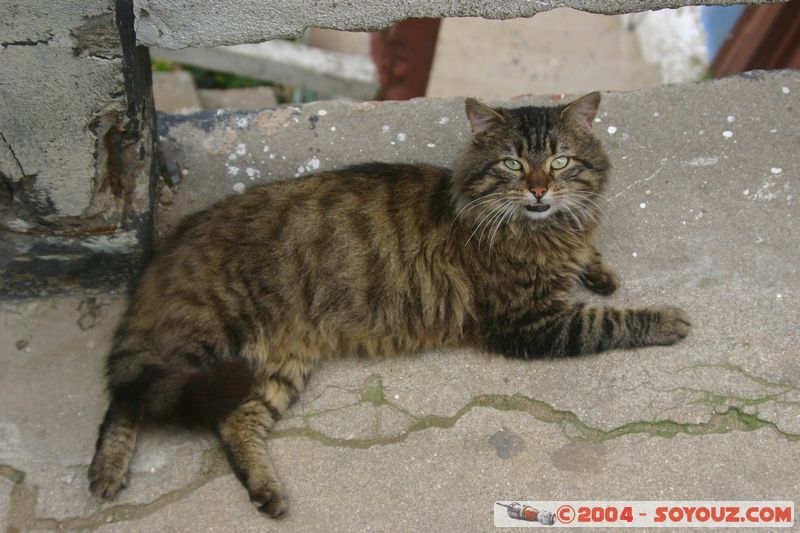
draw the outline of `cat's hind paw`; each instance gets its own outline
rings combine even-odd
[[[274,519],[280,519],[284,517],[288,509],[285,497],[277,490],[265,488],[260,490],[250,491],[250,498],[257,507],[259,511]]]
[[[89,469],[88,476],[90,483],[90,492],[96,496],[108,500],[113,500],[119,492],[119,491],[127,486],[127,473],[122,473],[106,464],[101,460],[96,457]]]

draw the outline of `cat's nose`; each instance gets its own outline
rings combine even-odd
[[[547,191],[547,187],[533,187],[529,189],[533,193],[537,200],[541,200],[541,198],[545,195]]]

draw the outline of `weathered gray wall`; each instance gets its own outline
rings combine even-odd
[[[228,0],[224,2],[203,0],[187,3],[182,0],[134,0],[137,39],[140,44],[170,48],[252,43],[279,38],[295,38],[308,26],[346,30],[371,31],[381,29],[406,18],[479,17],[494,19],[507,19],[532,16],[540,12],[561,7],[567,7],[596,13],[615,14],[702,4],[709,5],[727,5],[765,2],[757,0],[555,0],[542,1],[520,0],[464,0],[456,2],[448,0],[405,0],[401,2],[382,0],[353,0],[345,2],[334,0],[310,1],[282,0]]]
[[[540,11],[565,6],[595,12],[614,13],[697,4],[760,3],[756,0],[557,0],[551,2],[520,0],[479,1],[407,0],[400,2],[369,0],[297,2],[286,0],[230,0],[225,2],[169,0],[0,0],[0,295],[36,293],[82,287],[116,287],[134,274],[148,250],[155,198],[154,127],[148,45],[170,48],[248,43],[298,35],[307,25],[354,30],[374,30],[408,17],[482,16],[488,18],[529,17]],[[222,121],[216,117],[208,127],[213,128]]]
[[[148,116],[152,116],[152,105],[147,103],[149,83],[136,83],[132,78],[147,76],[146,49],[135,50],[131,4],[127,3],[127,17],[119,17],[113,0],[1,1],[0,6],[0,205],[0,294],[21,294],[81,286],[113,284],[116,278],[127,276],[146,246],[151,207],[150,178],[153,147]],[[122,41],[118,27],[126,27],[127,45]]]

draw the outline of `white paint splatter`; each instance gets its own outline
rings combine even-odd
[[[777,293],[776,296],[777,299],[782,299],[783,297],[784,296],[780,293]]]
[[[271,153],[270,152],[269,157],[270,160],[275,159],[276,155],[273,153]]]
[[[296,174],[301,174],[305,172],[305,167],[303,166],[299,166],[296,171],[298,173]]]
[[[776,175],[781,173],[782,172],[782,168],[778,167],[771,167],[770,170],[771,174]]]
[[[616,194],[609,202],[610,204],[615,199],[626,193],[628,191],[633,187],[639,184],[644,182],[648,182],[656,178],[663,168],[668,160],[669,159],[665,157],[660,160],[660,165],[658,169],[652,174],[649,177],[637,180],[630,184],[624,189]]]
[[[750,191],[749,189],[745,189],[742,194],[746,196],[749,195]]]
[[[777,194],[770,189],[776,184],[766,179],[762,184],[755,192],[752,197],[755,199],[769,201],[773,200],[777,198]]]
[[[398,141],[403,142],[406,140],[407,136],[406,134],[401,132],[402,133],[398,133],[396,137]]]
[[[330,131],[335,132],[337,128],[335,126],[331,126],[330,129]]]
[[[390,141],[391,146],[392,145],[394,145],[397,143],[394,141]]]
[[[643,202],[641,203],[640,203],[639,207],[643,209],[646,208],[646,204],[647,203]]]
[[[647,195],[648,196],[652,194],[652,191],[648,189],[646,190],[645,191],[645,195]]]
[[[771,134],[772,133],[777,133],[778,130],[775,128],[769,130]]]
[[[236,146],[235,153],[238,155],[245,155],[247,151],[246,146],[244,143],[240,143]]]
[[[251,180],[255,178],[256,177],[260,177],[260,171],[257,169],[251,167],[247,167],[245,170],[246,173]]]
[[[317,114],[320,116],[326,116],[328,112],[324,109],[320,109]]]
[[[788,94],[790,91],[789,87],[783,86],[782,89],[781,89],[784,94]]]
[[[613,126],[609,126],[607,129],[608,133],[612,135],[616,133],[617,129],[617,127]]]
[[[305,168],[306,170],[311,171],[316,170],[320,168],[320,160],[315,156],[313,157],[307,163],[306,161]]]
[[[237,126],[240,128],[245,128],[247,127],[249,123],[249,119],[246,117],[242,117],[237,120]]]
[[[239,194],[241,194],[245,191],[245,187],[244,183],[240,182],[238,182],[233,185],[233,190]]]
[[[735,122],[735,117],[734,115],[731,115],[727,116],[727,121],[728,123],[732,123]]]
[[[429,148],[434,148],[436,145],[433,143],[428,143],[425,145]]]
[[[729,130],[726,130],[722,132],[722,136],[725,138],[730,138],[733,136],[733,132]]]
[[[233,166],[228,166],[228,173],[233,176],[235,176],[237,175],[239,171],[239,167]]]
[[[658,117],[660,116],[659,111],[658,113],[657,111],[653,113],[653,117]]]
[[[595,123],[599,123],[603,121],[602,120],[600,117],[596,117],[594,120]]]
[[[399,400],[400,398],[399,394],[395,394],[394,397],[395,400]]]
[[[390,126],[386,125],[383,125],[382,128],[382,132],[384,133],[388,133],[390,130]]]
[[[638,258],[638,254],[637,252],[633,252],[632,255],[632,257],[636,258],[637,256]]]
[[[263,148],[263,152],[265,152],[265,153],[270,151],[270,149],[268,145],[265,145]]]
[[[444,117],[440,117],[437,122],[438,124],[443,125],[447,124],[449,121],[449,117],[443,116]]]
[[[709,156],[705,157],[700,157],[694,158],[686,163],[687,165],[692,166],[711,166],[717,164],[720,159],[716,156]]]

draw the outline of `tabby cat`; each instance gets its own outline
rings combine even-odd
[[[111,500],[125,484],[138,430],[144,419],[211,426],[218,436],[233,469],[260,510],[272,517],[282,517],[288,506],[265,450],[267,433],[302,390],[316,362],[323,356],[405,354],[442,346],[471,346],[522,359],[590,354],[606,350],[673,344],[688,334],[690,323],[684,310],[666,306],[625,309],[571,302],[570,290],[579,282],[599,294],[613,293],[619,280],[592,244],[598,225],[598,202],[609,175],[609,161],[591,127],[601,98],[597,91],[564,106],[493,108],[472,99],[465,100],[472,136],[453,170],[425,165],[371,163],[256,187],[187,218],[145,271],[115,337],[106,370],[111,401],[101,427],[89,473],[92,493]]]

